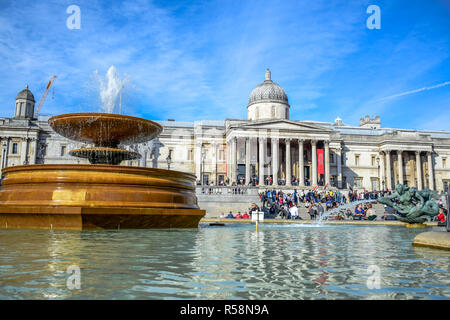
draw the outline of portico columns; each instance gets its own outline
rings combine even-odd
[[[383,154],[380,153],[378,157],[379,161],[379,184],[378,188],[381,190],[382,189],[384,189],[384,183],[386,179],[385,176],[385,159],[383,155]]]
[[[300,139],[298,140],[299,150],[299,178],[299,186],[304,186],[304,145],[303,147],[304,140]]]
[[[385,150],[386,160],[386,185],[387,189],[392,190],[392,186],[391,167],[391,163],[390,150]]]
[[[330,183],[330,156],[329,145],[329,141],[325,141],[324,143],[325,147],[325,151],[324,149],[325,155],[325,185]]]
[[[251,179],[250,174],[250,149],[251,151],[250,139],[251,138],[247,137],[245,139],[245,146],[246,150],[245,159],[245,183],[247,186]]]
[[[291,176],[292,178],[291,169],[291,139],[285,139],[286,147],[286,185],[290,186],[291,184]]]
[[[237,137],[233,137],[232,140],[232,163],[231,167],[232,173],[232,183],[238,184],[237,183]]]
[[[415,152],[416,158],[416,168],[417,184],[417,188],[418,190],[422,190],[422,175],[421,166],[422,168],[421,161],[420,152],[418,151]]]
[[[338,188],[342,188],[342,149],[340,148],[338,148],[336,149],[337,153],[337,158],[336,156],[337,166],[338,182],[337,184]]]
[[[196,151],[195,155],[196,161],[195,160],[196,168],[196,174],[197,180],[201,183],[202,183],[201,178],[201,173],[202,155],[202,142],[200,141],[196,141]]]
[[[398,177],[399,175],[398,183],[400,184],[404,184],[403,169],[402,150],[397,150],[397,158],[398,164],[397,162],[398,168]]]
[[[218,146],[217,142],[213,141],[211,144],[211,155],[212,159],[211,174],[211,179],[210,184],[211,182],[216,185],[218,184],[217,173],[217,154]]]
[[[433,179],[434,174],[432,157],[432,153],[431,152],[427,152],[428,160],[427,158],[428,164],[429,184],[429,189],[433,190],[435,189],[434,182],[434,177]]]
[[[271,138],[272,142],[272,165],[273,181],[273,185],[278,185],[278,178],[279,160],[279,151],[278,153],[279,145],[279,139],[277,138]]]
[[[316,186],[318,184],[317,175],[317,141],[315,140],[311,140],[312,154],[312,179],[311,184],[312,186]]]
[[[258,169],[259,179],[259,185],[264,185],[265,181],[264,180],[264,157],[265,153],[266,139],[263,137],[259,137],[259,165]]]

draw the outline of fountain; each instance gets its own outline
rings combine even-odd
[[[105,113],[75,113],[55,116],[49,119],[50,126],[59,134],[70,139],[94,145],[93,147],[71,150],[70,154],[76,157],[87,158],[91,164],[43,164],[15,166],[3,169],[4,178],[0,192],[0,227],[12,228],[80,229],[160,228],[192,228],[197,226],[205,211],[199,209],[195,192],[195,183],[196,177],[192,174],[169,170],[142,167],[120,166],[121,161],[140,158],[140,154],[119,148],[118,146],[145,142],[157,137],[162,130],[161,126],[153,121],[124,115]]]
[[[347,203],[338,207],[330,209],[331,210],[326,211],[317,219],[316,224],[321,225],[324,220],[328,220],[333,215],[338,213],[342,210],[344,210],[358,206],[359,204],[363,204],[367,203],[376,202],[376,200],[370,199],[368,200],[358,200],[353,202]]]

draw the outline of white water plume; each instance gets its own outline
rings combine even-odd
[[[108,70],[104,78],[102,78],[97,70],[93,73],[99,84],[99,93],[102,105],[101,107],[103,112],[110,113],[121,113],[123,95],[125,86],[129,83],[129,78],[125,75],[122,79],[119,75],[115,66],[111,66]]]
[[[323,213],[316,222],[316,224],[321,225],[324,220],[328,220],[333,215],[338,213],[342,210],[346,210],[346,209],[354,207],[360,204],[363,204],[372,202],[376,202],[376,200],[372,199],[368,199],[370,200],[358,200],[353,202],[347,203],[336,208],[331,209]]]

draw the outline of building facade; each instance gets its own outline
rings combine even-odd
[[[178,170],[195,174],[199,184],[208,185],[251,183],[265,188],[267,184],[283,187],[327,185],[345,189],[349,188],[370,190],[393,189],[398,182],[421,189],[426,188],[447,192],[450,184],[450,131],[437,131],[382,128],[380,117],[361,117],[359,126],[348,126],[339,117],[333,122],[289,120],[290,105],[285,91],[271,79],[271,73],[267,69],[265,80],[251,92],[247,107],[248,115],[247,119],[208,120],[191,122],[171,121],[156,121],[164,127],[161,135],[148,143],[124,147],[142,154],[140,160],[126,161],[121,165],[142,166]],[[33,119],[35,99],[27,86],[16,98],[14,117],[0,119],[1,157],[1,167],[40,163],[87,163],[87,161],[69,155],[70,150],[82,147],[80,143],[69,140],[55,133],[47,123],[49,117],[41,116],[37,119]]]

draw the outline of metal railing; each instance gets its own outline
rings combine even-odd
[[[258,189],[257,189],[253,187],[237,186],[197,186],[196,189],[196,193],[199,195],[258,195]]]

